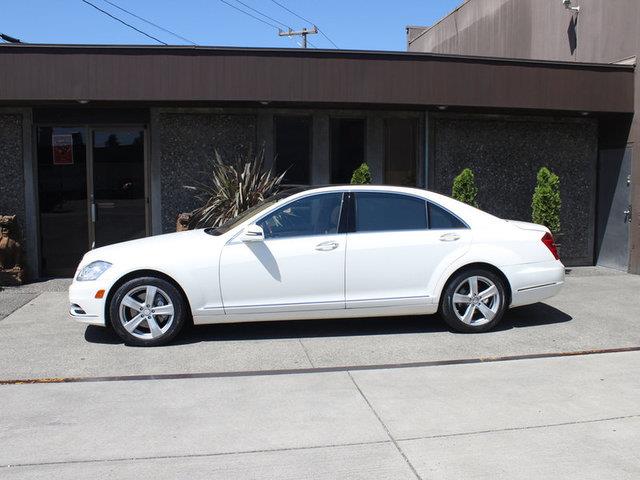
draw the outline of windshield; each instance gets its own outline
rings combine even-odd
[[[248,218],[266,209],[283,199],[300,192],[306,190],[306,188],[298,187],[296,188],[291,188],[280,192],[268,198],[248,209],[232,219],[217,227],[210,227],[205,229],[205,232],[211,235],[216,236],[221,235],[231,230],[242,223]]]

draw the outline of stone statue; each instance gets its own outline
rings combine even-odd
[[[15,215],[11,216],[4,216],[0,215],[0,285],[13,286],[22,284],[24,280],[24,270],[22,266],[22,252],[21,245],[11,236],[15,229]]]
[[[176,231],[179,232],[189,230],[189,225],[191,218],[192,215],[189,213],[182,213],[178,215],[176,226]]]

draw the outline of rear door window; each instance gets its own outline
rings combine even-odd
[[[357,192],[355,196],[355,232],[362,232],[421,230],[427,228],[426,200],[402,194],[370,192]]]

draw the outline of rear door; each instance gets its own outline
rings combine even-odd
[[[462,221],[439,206],[427,203],[425,199],[404,194],[381,192],[357,192],[353,197],[353,207],[351,211],[355,218],[352,224],[353,233],[348,233],[346,263],[346,308],[359,308],[429,304],[433,301],[428,290],[429,279],[443,262],[450,263],[468,249],[471,239],[471,232]]]

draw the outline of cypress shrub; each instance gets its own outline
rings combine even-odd
[[[464,168],[460,174],[454,178],[452,190],[452,197],[457,200],[477,208],[479,207],[476,200],[478,189],[475,184],[475,178],[473,172],[468,168]]]
[[[366,162],[360,165],[353,173],[350,183],[353,184],[371,184],[371,176],[369,167]]]
[[[560,211],[561,207],[560,186],[560,182],[559,177],[552,172],[546,167],[542,167],[537,174],[537,181],[532,200],[532,222],[544,225],[549,228],[552,233],[557,234],[560,230]]]

